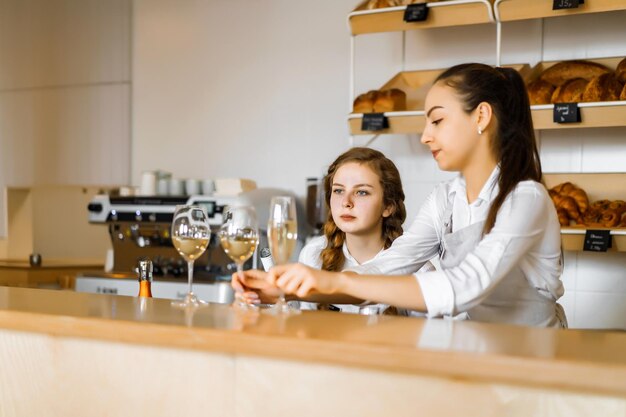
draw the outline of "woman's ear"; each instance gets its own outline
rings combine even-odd
[[[396,205],[392,204],[388,206],[383,210],[382,215],[383,218],[386,218],[392,215],[395,211],[395,206]]]
[[[493,112],[492,107],[489,103],[485,102],[481,102],[476,108],[477,118],[477,130],[481,135],[482,132],[487,130],[490,125],[493,116]]]

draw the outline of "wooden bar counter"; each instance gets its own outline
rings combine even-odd
[[[276,317],[263,313],[245,313],[226,305],[214,305],[194,311],[176,310],[165,300],[20,288],[0,287],[0,416],[166,416],[214,415],[219,416],[316,416],[332,414],[350,416],[476,415],[481,416],[626,416],[626,332],[560,330],[387,316],[362,316],[323,312],[309,312],[287,317]]]

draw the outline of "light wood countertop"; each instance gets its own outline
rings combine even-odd
[[[287,317],[276,317],[263,313],[245,313],[226,305],[214,305],[192,312],[173,309],[167,300],[20,288],[0,287],[0,328],[43,333],[55,336],[97,339],[131,343],[271,357],[301,361],[318,362],[415,374],[427,374],[458,379],[508,383],[616,395],[626,397],[626,332],[609,332],[547,329],[478,323],[383,316],[363,316],[325,312],[309,312]]]

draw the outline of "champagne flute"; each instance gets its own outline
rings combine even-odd
[[[278,196],[272,198],[270,205],[270,211],[267,229],[269,246],[273,260],[275,265],[287,264],[295,248],[297,239],[297,228],[296,207],[294,197]],[[284,292],[280,291],[279,298],[274,308],[273,313],[278,314],[284,313],[286,314],[299,312],[298,310],[291,307],[286,303]]]
[[[221,227],[219,233],[220,242],[225,252],[237,265],[237,272],[242,279],[243,275],[243,265],[255,252],[258,242],[258,226],[256,212],[253,206],[234,206],[227,209],[224,214],[224,222]],[[256,306],[249,304],[243,300],[239,299],[235,302],[239,307],[256,309]]]
[[[192,291],[193,271],[194,261],[202,255],[208,246],[210,238],[210,230],[207,213],[204,207],[183,205],[181,206],[176,206],[172,224],[171,235],[174,246],[181,256],[187,261],[188,267],[188,293],[182,301],[173,301],[172,306],[179,308],[199,307],[207,305],[208,303],[199,299]]]

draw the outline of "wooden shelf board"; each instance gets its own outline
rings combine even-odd
[[[367,1],[362,2],[348,17],[350,27],[352,35],[358,35],[372,33],[402,31],[477,24],[490,23],[495,22],[492,9],[493,0],[452,0],[428,4],[429,12],[427,20],[423,22],[406,23],[403,18],[406,6],[368,10],[364,9]]]
[[[531,19],[546,18],[605,12],[626,10],[626,0],[589,0],[575,9],[552,10],[552,1],[546,0],[497,0],[494,6],[497,19],[503,22]]]

